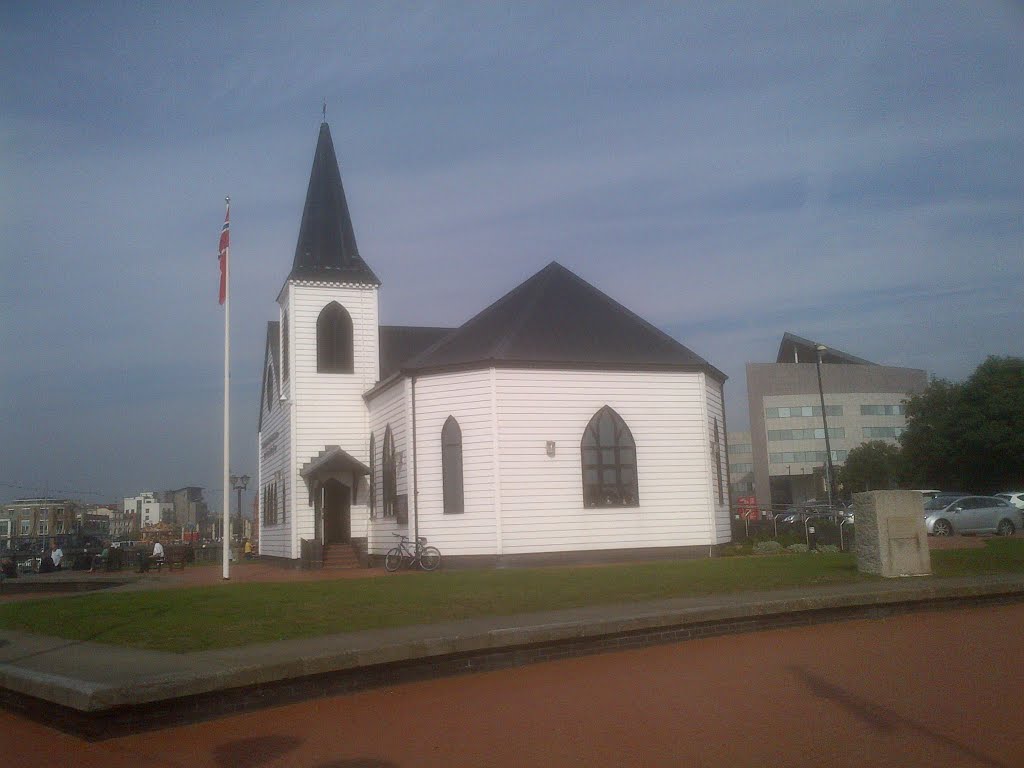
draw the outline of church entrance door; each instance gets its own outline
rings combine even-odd
[[[351,504],[350,488],[335,479],[329,479],[323,485],[323,506],[324,544],[339,543],[348,543],[351,538],[350,510]]]

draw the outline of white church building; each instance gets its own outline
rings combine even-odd
[[[278,320],[268,323],[259,420],[259,536],[261,556],[316,565],[331,551],[379,558],[397,542],[392,533],[425,536],[449,562],[543,562],[701,552],[730,538],[722,371],[554,261],[457,328],[381,326],[378,320],[379,279],[359,253],[328,125],[321,124],[292,268],[278,295]]]

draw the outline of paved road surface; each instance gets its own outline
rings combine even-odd
[[[354,768],[428,765],[451,766],[765,766],[1024,766],[1024,666],[1020,661],[1024,604],[913,615],[734,636],[541,664],[504,671],[429,681],[311,702],[91,744],[0,711],[0,761],[5,766],[133,766]]]

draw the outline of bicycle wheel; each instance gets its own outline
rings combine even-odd
[[[398,546],[388,551],[385,558],[385,569],[389,572],[395,572],[401,567],[403,559],[401,550]]]
[[[422,548],[419,559],[420,567],[425,571],[432,571],[437,569],[441,563],[441,553],[436,547],[430,546]]]

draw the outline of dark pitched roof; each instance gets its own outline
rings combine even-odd
[[[264,413],[264,406],[266,398],[266,374],[268,362],[272,360],[275,372],[280,371],[279,363],[280,359],[279,342],[280,338],[279,321],[267,321],[267,337],[265,345],[265,355],[261,378],[261,384],[259,406],[258,431],[262,430],[262,420]]]
[[[321,124],[310,177],[290,279],[306,279],[380,286],[380,281],[359,254],[338,164],[328,124]]]
[[[785,332],[779,347],[776,363],[815,363],[817,355],[816,348],[819,343],[796,335],[789,332]],[[833,348],[828,348],[822,355],[822,364],[842,364],[873,365],[877,364]]]
[[[380,379],[385,379],[399,369],[401,365],[423,351],[454,330],[450,328],[395,326],[379,326],[379,345]]]
[[[691,350],[612,299],[557,262],[553,262],[403,366],[403,370],[417,370],[471,367],[477,364],[522,365],[545,365],[607,369],[639,369],[646,368],[701,369],[723,382],[726,376]]]

